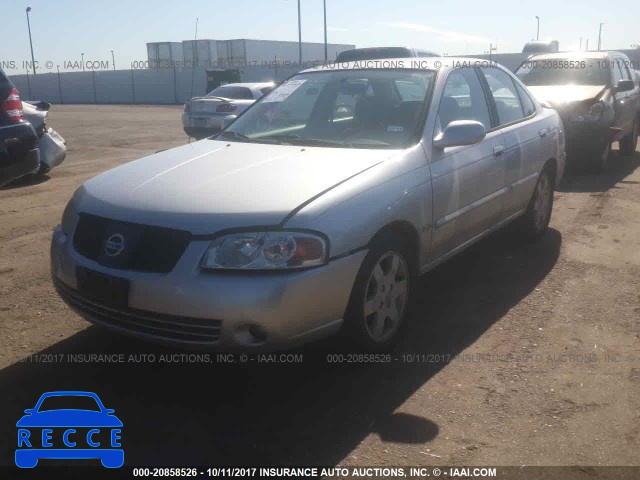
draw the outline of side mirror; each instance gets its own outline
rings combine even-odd
[[[616,86],[615,91],[618,92],[623,92],[633,90],[635,87],[634,81],[626,79],[624,80],[620,80]]]
[[[24,412],[26,414],[30,414],[34,413],[34,409],[25,409]]]
[[[471,145],[479,142],[485,138],[486,134],[486,130],[483,124],[477,121],[469,120],[457,120],[451,122],[445,127],[444,131],[438,134],[433,140],[433,146],[439,149],[443,149],[447,147]]]
[[[236,120],[238,116],[231,114],[233,115],[228,115],[223,118],[221,129],[223,130],[227,128],[230,125]]]
[[[106,414],[111,414],[115,413],[115,410],[113,409],[105,409],[104,412]]]

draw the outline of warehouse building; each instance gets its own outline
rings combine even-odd
[[[254,65],[259,66],[269,65],[276,62],[281,65],[297,64],[299,59],[299,42],[244,39],[218,40],[202,39],[200,40],[187,40],[180,42],[159,42],[147,43],[147,47],[149,68],[191,68],[195,67],[216,68],[241,68]],[[311,63],[324,61],[324,43],[302,42],[302,50],[303,68]],[[329,61],[334,60],[338,53],[355,47],[355,45],[339,44],[327,44],[327,57]]]

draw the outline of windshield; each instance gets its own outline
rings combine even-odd
[[[246,87],[236,86],[220,86],[209,93],[206,97],[219,97],[233,99],[253,99],[253,95],[250,89]]]
[[[404,148],[415,142],[421,129],[423,109],[430,93],[435,75],[434,71],[390,70],[351,70],[300,74],[291,78],[251,107],[220,135],[224,139],[265,143],[281,143],[360,148]]]
[[[56,396],[51,396],[44,398],[38,410],[39,412],[55,410],[71,409],[95,411],[101,411],[100,407],[93,397],[84,395],[60,395]]]
[[[586,59],[554,58],[552,59],[528,60],[519,68],[516,74],[525,85],[530,86],[563,85],[575,84],[576,85],[590,85],[597,86],[609,84],[609,69],[605,66],[606,62],[603,62],[597,59]]]

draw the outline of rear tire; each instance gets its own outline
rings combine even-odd
[[[401,331],[406,325],[410,308],[415,276],[412,256],[404,241],[397,234],[385,234],[374,241],[359,270],[345,314],[345,331],[356,346],[365,351],[374,352],[385,351],[392,347]]]
[[[533,193],[525,213],[521,218],[517,220],[517,229],[519,234],[524,238],[528,240],[537,240],[546,233],[551,217],[553,206],[553,197],[555,186],[555,177],[552,172],[552,166],[547,164],[540,174]]]
[[[625,155],[630,155],[634,153],[636,149],[640,125],[640,120],[636,119],[633,124],[632,131],[626,136],[621,139],[619,143],[620,147],[620,151]]]

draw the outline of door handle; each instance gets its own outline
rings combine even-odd
[[[545,129],[541,129],[538,133],[540,137],[541,138],[545,138],[548,132],[546,128]]]
[[[494,146],[493,153],[495,158],[497,158],[502,157],[502,156],[504,153],[504,146],[500,145],[495,147]]]

